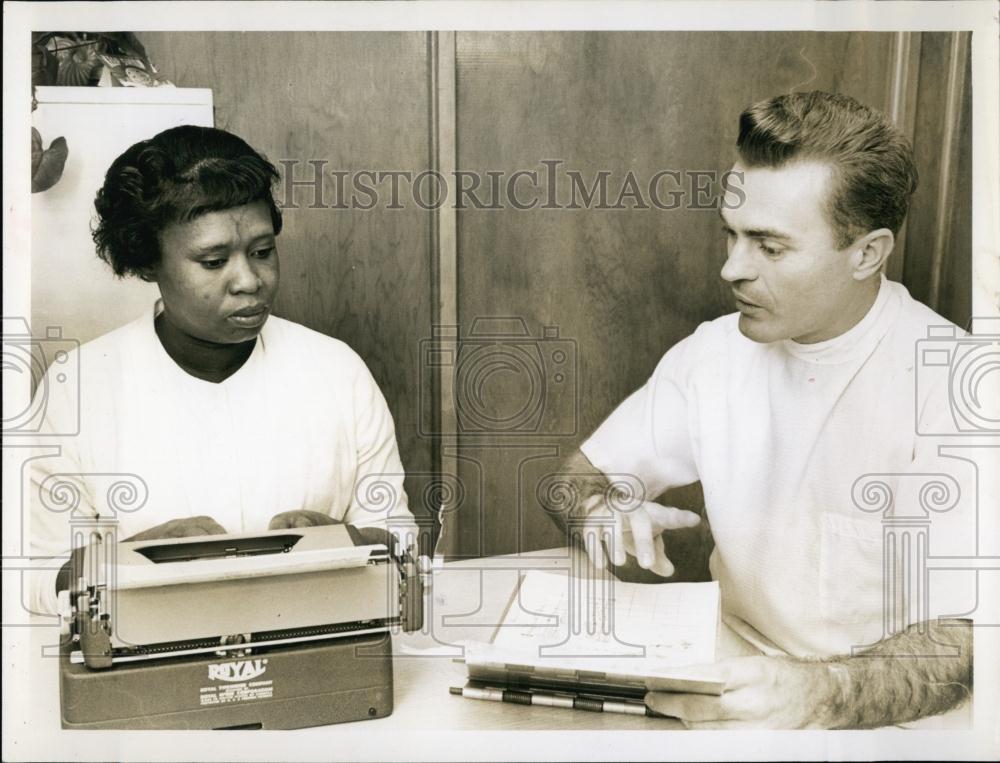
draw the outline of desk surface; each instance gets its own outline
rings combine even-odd
[[[461,643],[467,640],[488,641],[517,582],[519,571],[528,569],[567,570],[580,574],[579,558],[572,557],[567,549],[555,549],[514,556],[451,562],[434,571],[429,612],[425,614],[426,625],[423,631],[393,636],[395,697],[393,714],[387,718],[305,730],[301,733],[323,733],[324,729],[362,726],[373,731],[399,730],[612,729],[663,729],[680,727],[674,720],[516,705],[472,700],[449,694],[449,686],[463,686],[466,679],[465,665],[453,661],[464,656]],[[42,648],[58,642],[57,628],[43,627],[31,628],[30,717],[36,733],[60,729],[58,674],[56,659],[42,657]]]
[[[519,572],[526,569],[570,570],[570,557],[567,549],[555,549],[530,554],[450,563],[435,572],[430,633],[406,634],[395,640],[396,709],[392,717],[381,721],[386,727],[415,728],[556,730],[561,729],[656,729],[681,728],[679,722],[669,719],[524,706],[466,699],[448,694],[448,686],[463,686],[466,681],[466,666],[454,662],[450,655],[460,656],[460,647],[448,646],[467,640],[485,641],[489,640],[517,583]],[[579,575],[578,560],[574,560],[573,571]],[[441,651],[450,656],[430,656]]]

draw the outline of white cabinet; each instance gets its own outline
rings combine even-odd
[[[58,136],[66,137],[69,152],[62,178],[50,189],[32,195],[31,218],[32,334],[45,337],[47,327],[61,327],[63,337],[83,343],[135,318],[159,295],[155,286],[133,278],[119,280],[96,255],[90,231],[94,214],[93,200],[111,162],[129,146],[170,127],[185,124],[213,126],[212,90],[162,87],[155,88],[39,87],[36,92],[38,106],[32,116],[33,125],[39,130],[45,149]]]

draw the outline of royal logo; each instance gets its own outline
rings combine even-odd
[[[243,681],[255,678],[263,674],[266,670],[267,659],[256,659],[252,660],[243,660],[220,663],[208,664],[208,676],[209,680],[236,681]]]

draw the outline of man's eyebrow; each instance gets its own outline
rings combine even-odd
[[[763,239],[770,239],[786,241],[792,240],[792,236],[788,235],[776,230],[764,228],[759,228],[755,229],[749,229],[742,231],[748,238]],[[717,209],[718,215],[722,223],[727,229],[734,230],[730,223],[726,219],[721,208]]]
[[[786,241],[791,240],[792,237],[788,235],[772,229],[749,229],[744,232],[747,237],[752,238],[783,240]]]

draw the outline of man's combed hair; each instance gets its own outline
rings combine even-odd
[[[271,191],[279,176],[274,166],[239,137],[219,129],[186,125],[170,129],[132,146],[113,162],[95,199],[98,221],[92,233],[99,257],[107,262],[118,276],[133,274],[143,277],[160,262],[160,234],[170,224],[192,220],[204,214],[262,201],[268,205],[275,233],[280,233],[282,221]]]
[[[740,117],[737,147],[741,162],[748,167],[779,167],[794,160],[814,160],[828,163],[834,168],[837,184],[829,198],[829,219],[838,237],[838,246],[845,247],[858,237],[872,230],[886,228],[898,234],[907,213],[910,198],[918,182],[909,141],[883,115],[844,95],[814,91],[807,93],[790,93],[750,106]]]

